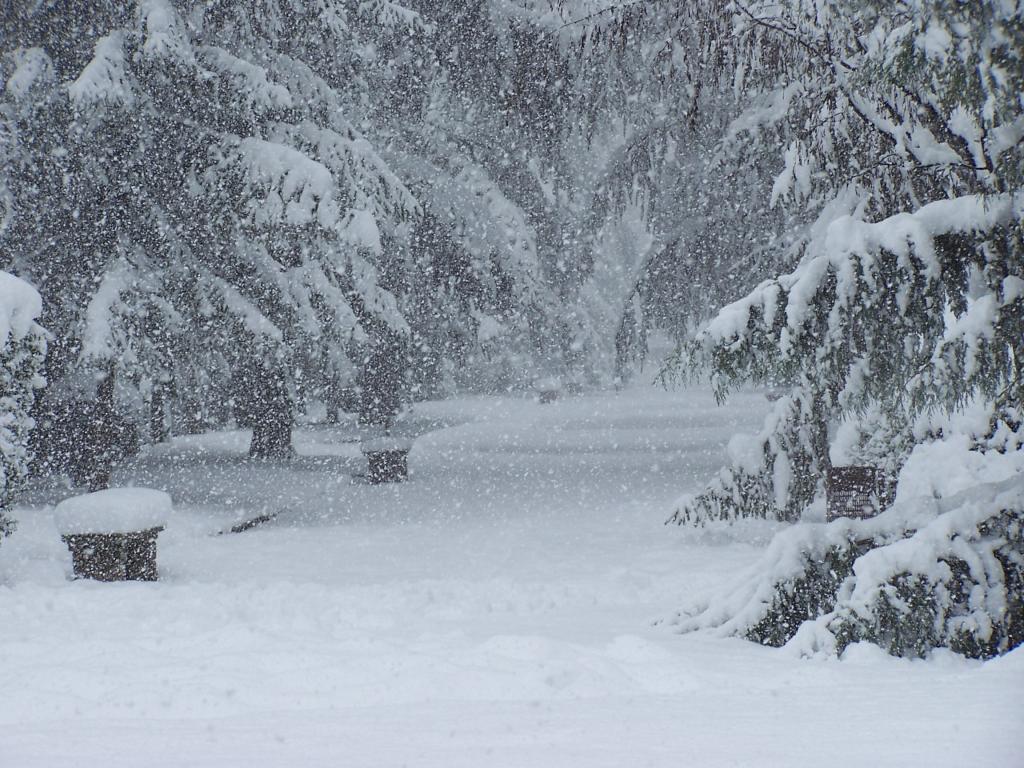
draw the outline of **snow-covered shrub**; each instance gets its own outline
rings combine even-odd
[[[35,321],[41,310],[41,301],[37,292],[25,282],[5,272],[0,272],[0,536],[9,533],[13,524],[6,516],[14,497],[27,473],[29,460],[28,439],[34,423],[29,414],[35,397],[35,391],[41,384],[40,371],[45,353],[46,342],[43,330]]]
[[[789,646],[802,653],[840,652],[852,642],[869,641],[898,656],[923,656],[933,647],[947,647],[969,656],[984,658],[1008,651],[1024,642],[1024,452],[1020,451],[1021,425],[1013,432],[1005,423],[982,444],[962,433],[917,446],[903,467],[896,504],[873,519],[840,519],[827,524],[809,523],[786,529],[775,537],[759,561],[712,598],[675,618],[682,632],[705,628],[772,646]]]
[[[855,584],[842,595],[824,624],[841,649],[853,642],[864,640],[876,643],[894,655],[923,655],[933,647],[948,647],[967,656],[985,658],[1006,652],[1024,642],[1024,510],[1018,492],[1013,508],[979,509],[977,505],[963,507],[938,518],[908,538],[868,552],[856,562]]]

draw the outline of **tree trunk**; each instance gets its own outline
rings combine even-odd
[[[283,372],[279,369],[269,369],[261,364],[257,366],[244,381],[248,390],[245,394],[245,421],[253,430],[249,454],[251,458],[268,459],[290,458],[294,453],[291,440],[291,429],[293,425],[292,404]]]
[[[254,422],[252,430],[252,438],[249,453],[250,457],[262,459],[288,458],[292,456],[294,452],[291,439],[291,424],[290,413],[284,416],[272,413],[268,411],[263,418],[259,418]]]
[[[115,385],[115,372],[112,366],[110,371],[98,386],[95,402],[86,407],[82,415],[85,420],[85,429],[72,470],[76,483],[85,484],[91,492],[109,488],[114,464],[138,451],[138,437],[133,426],[117,414],[114,395]]]
[[[381,426],[389,429],[400,409],[401,399],[402,379],[404,370],[404,345],[400,337],[389,333],[377,341],[362,372],[359,412],[359,423],[364,425]]]
[[[110,485],[113,467],[111,462],[104,458],[97,461],[91,469],[87,478],[87,487],[90,492],[94,492],[108,489]]]
[[[165,385],[158,381],[153,383],[150,405],[150,437],[153,443],[168,442],[170,435],[170,431],[166,416],[166,398]]]

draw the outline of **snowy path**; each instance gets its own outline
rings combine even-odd
[[[114,479],[164,488],[173,495],[179,510],[160,542],[161,583],[105,585],[67,581],[68,561],[46,507],[68,491],[36,488],[18,534],[0,547],[0,767],[81,766],[552,766],[1012,766],[1019,763],[1024,660],[1020,652],[984,665],[941,654],[927,662],[903,662],[857,646],[841,662],[800,660],[741,641],[677,635],[652,624],[753,558],[770,531],[756,526],[711,534],[663,527],[672,499],[717,468],[727,436],[756,422],[765,404],[758,395],[742,396],[720,410],[706,392],[670,393],[640,389],[540,406],[525,400],[486,398],[417,406],[417,417],[451,425],[419,439],[410,458],[411,482],[386,488],[352,484],[348,476],[362,468],[356,444],[341,442],[345,429],[309,428],[296,436],[301,458],[287,466],[244,461],[245,435],[237,432],[179,440],[149,453]],[[209,535],[234,521],[266,510],[283,510],[277,521],[242,535]]]

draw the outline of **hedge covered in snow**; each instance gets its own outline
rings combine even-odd
[[[799,524],[778,533],[760,560],[719,593],[677,615],[674,620],[682,632],[703,629],[726,635],[736,635],[767,645],[789,647],[802,654],[841,653],[849,644],[867,640],[898,656],[923,656],[934,647],[948,647],[967,656],[985,658],[1006,652],[1024,642],[1024,450],[1024,432],[1017,423],[1017,431],[1006,430],[996,446],[983,450],[964,433],[916,447],[903,469],[896,504],[875,518]]]
[[[42,383],[40,372],[46,347],[45,333],[36,321],[41,311],[41,300],[36,290],[23,281],[7,273],[0,272],[0,534],[8,533],[12,527],[7,512],[27,473],[29,459],[28,438],[34,423],[29,414],[35,397],[35,391]]]

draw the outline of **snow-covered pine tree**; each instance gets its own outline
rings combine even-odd
[[[799,6],[737,6],[737,42],[755,65],[772,50],[775,79],[761,82],[731,131],[752,147],[785,146],[784,166],[772,189],[773,202],[790,210],[792,257],[808,262],[843,245],[829,239],[829,224],[844,214],[878,220],[901,211],[913,212],[930,201],[965,197],[959,211],[990,202],[963,196],[1007,193],[1020,187],[1020,51],[1007,49],[1021,11],[988,4],[906,3],[897,8],[870,5],[856,8],[822,2],[817,16]],[[873,369],[865,376],[872,390],[858,400],[845,390],[843,377],[857,360],[856,354],[834,366],[821,350],[827,342],[784,329],[785,289],[776,296],[782,315],[769,309],[766,320],[751,320],[748,342],[729,347],[725,339],[706,334],[680,358],[676,371],[693,370],[699,358],[713,361],[721,394],[741,379],[790,388],[750,447],[734,443],[733,460],[701,495],[684,499],[674,519],[680,522],[747,515],[792,519],[824,491],[822,480],[829,463],[827,425],[883,396],[886,386],[903,391],[902,376],[915,382],[935,377],[926,369],[935,339],[926,337],[922,349],[893,349],[902,339],[891,341],[888,372]],[[897,290],[898,281],[918,273],[922,265],[877,266],[879,282],[862,288],[862,303],[875,291],[872,306],[896,302],[901,318],[890,330],[918,338],[915,323],[941,330],[943,306],[959,314],[980,291],[998,292],[1002,273],[1013,275],[1016,248],[1014,225],[1005,221],[1000,230],[940,233],[933,248],[950,284],[923,305],[902,306],[914,290],[931,290],[921,282]],[[909,433],[914,412],[926,404],[921,387],[913,386],[911,396],[887,405],[884,419],[907,451],[913,443]],[[820,301],[818,325],[831,313],[833,323],[841,323],[847,297],[833,298],[826,292],[800,293],[804,302]],[[953,387],[945,396],[933,386],[927,404],[955,405],[965,397],[964,383],[950,380]],[[714,327],[737,321],[754,300],[749,298],[728,309]],[[807,368],[802,355],[815,355],[830,374]],[[795,273],[788,279],[810,291]],[[896,466],[900,459],[876,457]],[[783,343],[787,354],[778,356],[778,343]],[[1006,198],[992,198],[997,209]],[[776,331],[760,330],[775,323]]]
[[[745,103],[744,69],[739,51],[729,46],[732,26],[728,3],[715,0],[688,3],[626,3],[613,5],[573,2],[559,3],[564,24],[561,33],[572,63],[574,110],[584,123],[587,151],[575,175],[590,179],[593,193],[587,227],[595,231],[593,250],[597,264],[587,294],[616,343],[617,368],[624,373],[630,359],[643,356],[648,332],[658,328],[679,341],[714,311],[774,273],[782,255],[776,246],[785,224],[785,214],[768,206],[775,153],[750,153],[738,164],[728,131],[730,121]]]
[[[507,9],[489,8],[475,40],[484,65],[475,72],[458,59],[431,19],[391,3],[331,3],[315,7],[285,0],[216,5],[146,0],[129,5],[97,3],[79,8],[69,25],[52,24],[50,7],[22,8],[3,67],[12,84],[2,104],[19,160],[9,186],[10,226],[4,234],[5,255],[40,285],[56,336],[48,364],[55,404],[93,397],[113,362],[121,402],[149,401],[154,427],[169,410],[188,431],[226,418],[218,404],[232,398],[243,421],[255,424],[261,408],[290,413],[280,402],[328,396],[343,384],[406,386],[410,366],[427,379],[459,371],[473,383],[521,374],[534,360],[570,360],[587,335],[586,321],[574,309],[571,285],[554,274],[573,272],[578,259],[563,246],[562,199],[538,173],[557,159],[559,109],[544,99],[549,85],[533,76],[564,65],[555,48],[513,44],[533,33],[530,18],[509,21]],[[506,68],[531,92],[522,103],[543,110],[510,125]],[[363,360],[401,356],[399,376],[363,375]],[[472,137],[454,136],[466,110],[483,116]],[[486,151],[479,145],[485,128],[505,136]],[[249,384],[284,380],[261,397]],[[485,45],[493,28],[501,45]]]
[[[421,271],[411,292],[415,330],[431,367],[450,379],[449,385],[506,388],[529,384],[530,371],[542,370],[557,377],[579,374],[595,360],[587,354],[594,345],[593,331],[576,298],[590,266],[585,239],[580,232],[580,211],[585,208],[570,177],[571,152],[565,142],[573,127],[567,115],[565,58],[558,47],[556,17],[540,6],[515,8],[499,2],[440,2],[425,0],[413,3],[432,28],[419,72],[431,73],[421,87],[422,114],[412,122],[405,111],[382,105],[381,125],[392,131],[390,158],[424,205],[425,217],[410,234],[408,252]]]
[[[872,641],[899,655],[919,655],[940,644],[979,657],[1007,651],[1024,641],[1022,389],[1024,342],[1024,209],[1019,146],[1024,130],[1019,4],[913,3],[852,8],[842,3],[819,3],[809,15],[802,6],[738,6],[740,29],[752,31],[763,52],[767,41],[781,35],[801,77],[783,86],[818,119],[783,126],[794,133],[774,195],[803,201],[810,226],[801,238],[801,264],[789,274],[767,282],[722,312],[681,353],[676,365],[691,370],[708,364],[719,395],[745,382],[788,385],[793,393],[780,401],[762,433],[706,491],[683,501],[674,518],[680,522],[753,515],[794,519],[823,493],[823,477],[838,443],[828,433],[847,419],[846,446],[901,469],[896,504],[873,520],[801,525],[784,534],[738,583],[679,619],[682,628],[712,627],[776,646],[792,641],[803,651],[836,651],[857,640]],[[967,432],[944,416],[969,405],[983,415]],[[896,439],[881,447],[866,432],[881,425]]]
[[[258,381],[283,380],[290,394],[335,374],[322,364],[347,363],[346,346],[372,326],[407,332],[394,297],[380,285],[377,265],[388,233],[418,210],[414,198],[346,118],[349,94],[331,86],[317,70],[337,76],[320,54],[353,49],[341,2],[313,10],[302,3],[257,2],[218,7],[144,0],[128,8],[96,6],[89,20],[98,37],[75,42],[75,48],[92,47],[92,55],[61,73],[68,85],[55,88],[55,110],[67,115],[53,142],[69,158],[51,175],[83,190],[77,198],[32,184],[41,173],[15,178],[14,219],[9,251],[67,310],[58,333],[68,351],[54,368],[61,379],[90,382],[89,372],[118,367],[120,384],[145,393],[155,381],[168,382],[183,401],[202,402],[196,384],[223,390],[229,373],[258,365],[281,372]],[[62,282],[55,260],[38,244],[67,236],[87,269],[74,287],[92,291],[80,299]],[[47,114],[19,125],[24,157],[38,164],[36,138],[47,129]],[[250,393],[259,426],[291,409],[260,407],[282,400],[279,386],[265,397]],[[25,25],[54,35],[50,24]],[[53,40],[41,39],[42,57]],[[313,56],[313,64],[296,57],[305,52]],[[26,81],[20,68],[12,80]]]
[[[29,449],[29,436],[34,424],[30,415],[36,392],[42,385],[41,371],[46,348],[45,333],[36,321],[42,309],[39,295],[29,284],[5,272],[0,272],[0,538],[11,532],[14,523],[9,517],[11,505],[27,474],[31,455]]]

